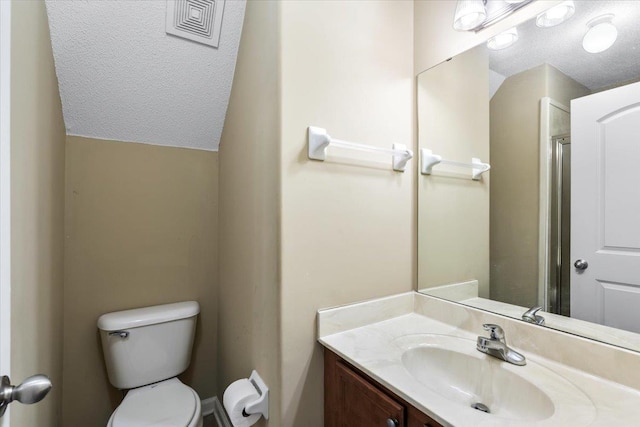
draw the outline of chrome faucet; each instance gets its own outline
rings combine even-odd
[[[544,317],[542,317],[542,316],[535,314],[543,308],[539,306],[534,306],[525,312],[522,316],[522,320],[539,325],[544,325],[545,321]]]
[[[484,324],[483,328],[491,333],[489,337],[479,336],[477,339],[477,350],[510,363],[520,366],[522,366],[526,364],[525,356],[508,347],[505,338],[503,329],[499,326],[494,324]]]

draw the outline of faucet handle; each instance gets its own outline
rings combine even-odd
[[[499,325],[493,324],[483,324],[483,328],[488,331],[489,331],[490,335],[490,338],[494,340],[500,340],[500,341],[504,340],[504,331]]]
[[[543,308],[540,306],[534,306],[527,310],[525,314],[529,314],[533,315],[535,314]]]
[[[522,315],[522,320],[526,321],[527,322],[536,324],[540,325],[544,325],[545,321],[544,317],[542,317],[542,316],[535,314],[543,308],[539,306],[535,306],[533,307],[532,307],[528,310]]]

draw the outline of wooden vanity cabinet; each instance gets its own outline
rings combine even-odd
[[[414,407],[410,407],[408,419],[407,423],[407,427],[442,427],[442,425],[434,420]]]
[[[343,360],[333,352],[325,348],[324,352],[325,376],[325,427],[443,427],[441,425],[371,379]]]

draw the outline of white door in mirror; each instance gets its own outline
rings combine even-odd
[[[572,161],[571,166],[572,205],[571,220],[571,257],[575,261],[571,276],[571,317],[598,323],[635,332],[640,332],[640,83],[635,83],[573,100],[571,104]]]

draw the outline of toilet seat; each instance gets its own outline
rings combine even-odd
[[[202,420],[200,400],[194,390],[180,382],[176,377],[161,382],[130,390],[122,402],[111,416],[108,427],[195,427],[201,426]]]

